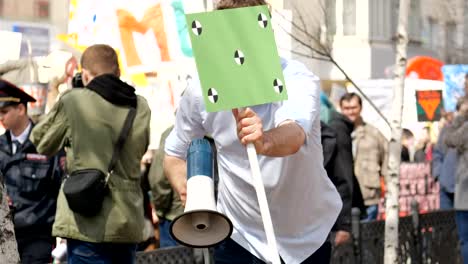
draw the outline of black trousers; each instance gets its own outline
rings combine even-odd
[[[21,259],[21,263],[26,264],[38,264],[51,263],[52,261],[51,253],[53,248],[54,242],[54,237],[38,237],[30,236],[32,237],[23,236],[17,237],[16,237],[17,241],[19,253]]]
[[[216,264],[263,264],[264,262],[253,255],[248,251],[231,239],[224,242],[215,248],[214,258]],[[331,243],[327,240],[320,248],[304,261],[301,263],[306,264],[329,264],[331,257]],[[281,259],[282,263],[285,262]]]

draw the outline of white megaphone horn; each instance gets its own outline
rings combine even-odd
[[[187,156],[187,198],[184,213],[175,218],[172,222],[170,232],[173,238],[182,245],[198,248],[204,248],[213,246],[223,241],[231,236],[233,230],[233,226],[230,220],[223,214],[217,212],[214,196],[213,165],[213,158],[210,143],[205,139],[196,139],[191,142]]]

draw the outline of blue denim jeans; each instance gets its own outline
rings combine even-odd
[[[171,221],[169,221],[165,219],[160,219],[159,225],[160,237],[160,246],[161,248],[168,247],[177,246],[178,244],[172,237],[170,234],[170,229]]]
[[[215,247],[214,258],[216,264],[264,264],[264,262],[253,255],[248,251],[231,239],[228,239],[219,245]],[[303,264],[329,264],[331,257],[331,243],[327,240],[320,248],[303,262]]]
[[[368,217],[362,220],[364,221],[372,221],[377,219],[378,213],[378,205],[371,205],[366,208],[367,216]]]
[[[449,210],[454,208],[454,193],[450,193],[445,191],[441,188],[440,191],[440,209],[445,210]]]
[[[51,237],[48,238],[44,237],[37,237],[33,236],[29,237],[22,236],[17,236],[18,248],[21,260],[21,263],[34,264],[38,264],[47,263],[51,262],[52,258],[51,254],[55,240]]]
[[[461,254],[463,258],[463,262],[464,264],[468,264],[468,211],[458,211],[457,209],[456,214],[456,221],[458,233],[461,244]]]
[[[134,264],[136,255],[136,244],[107,243],[93,243],[70,239],[67,239],[67,264],[108,264],[117,263]]]

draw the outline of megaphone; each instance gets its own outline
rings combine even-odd
[[[173,238],[181,244],[189,247],[200,248],[210,247],[220,243],[231,236],[234,227],[228,217],[216,210],[216,205],[214,197],[213,164],[213,158],[210,143],[205,139],[196,139],[191,142],[187,156],[187,198],[184,213],[175,218],[172,222],[170,232]]]

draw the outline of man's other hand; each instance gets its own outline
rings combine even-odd
[[[335,242],[335,246],[338,246],[346,243],[351,240],[351,236],[350,232],[341,230],[340,230],[336,232],[335,239],[334,244]]]

